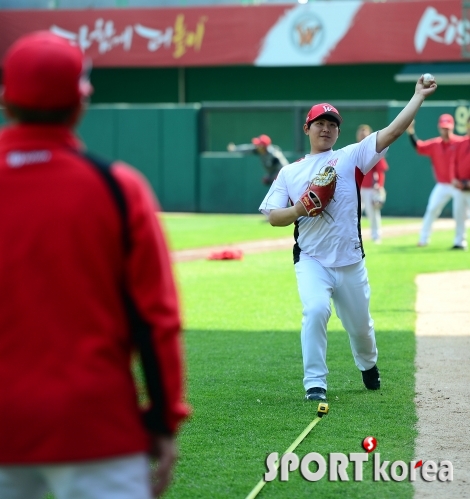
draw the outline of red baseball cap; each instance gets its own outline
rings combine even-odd
[[[86,73],[87,62],[78,46],[73,45],[67,40],[49,31],[40,31],[31,33],[20,38],[7,50],[3,63],[3,99],[5,103],[11,104],[30,109],[45,110],[64,109],[77,105],[83,96],[89,96],[93,90]]]
[[[263,134],[258,137],[256,137],[252,139],[252,143],[256,146],[262,146],[266,147],[272,143],[271,138],[268,136],[264,134]]]
[[[306,124],[307,124],[323,115],[332,117],[337,121],[339,126],[343,120],[336,108],[330,104],[326,103],[320,103],[322,104],[317,104],[312,107],[307,115],[306,120]]]
[[[454,118],[449,114],[442,114],[439,118],[438,125],[439,127],[449,129],[453,129],[454,127]]]

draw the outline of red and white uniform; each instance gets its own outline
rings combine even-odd
[[[468,137],[463,137],[461,141],[456,145],[455,150],[454,160],[451,165],[450,172],[451,180],[455,179],[460,180],[470,180],[470,137],[466,136]]]
[[[451,183],[450,172],[450,167],[453,153],[455,155],[455,149],[454,145],[462,140],[462,137],[452,134],[451,133],[449,140],[445,141],[440,137],[438,137],[426,140],[417,140],[416,145],[416,151],[421,155],[429,157],[432,163],[433,173],[437,183],[447,184]]]
[[[456,145],[454,160],[451,166],[451,180],[456,179],[461,181],[465,180],[470,182],[470,137],[467,136]],[[470,213],[470,190],[463,190],[455,189],[454,206],[454,215],[456,222],[456,232],[461,242],[462,246],[466,247],[466,224],[467,214]]]
[[[287,208],[290,201],[297,202],[314,176],[328,166],[333,166],[338,174],[338,178],[333,201],[326,207],[331,216],[300,217],[295,223],[294,261],[299,293],[303,307],[303,315],[301,335],[305,390],[314,387],[327,388],[326,378],[328,373],[326,362],[327,324],[331,314],[331,298],[334,303],[336,312],[349,335],[352,352],[357,367],[362,371],[370,369],[376,364],[378,355],[373,324],[369,311],[370,289],[365,266],[360,223],[360,202],[359,189],[363,178],[386,153],[388,148],[380,153],[376,152],[376,133],[372,133],[360,142],[335,151],[331,150],[316,154],[307,154],[303,159],[283,167],[260,206],[259,210],[267,216],[272,209]]]
[[[376,188],[384,188],[385,184],[385,172],[389,169],[388,164],[384,158],[383,158],[364,176],[361,187],[361,204],[362,208],[370,222],[371,226],[371,234],[372,240],[379,242],[381,238],[381,214],[380,209],[374,205],[374,196]]]
[[[430,238],[433,222],[441,213],[447,203],[454,198],[455,190],[451,183],[451,176],[450,169],[455,151],[456,144],[462,140],[462,137],[450,133],[449,141],[445,141],[440,137],[424,140],[416,140],[416,151],[421,155],[427,156],[430,158],[436,183],[430,195],[423,220],[419,243],[423,245],[428,244]],[[457,233],[454,242],[455,245],[462,245],[462,240]],[[453,203],[454,217],[455,219],[455,206]]]
[[[0,203],[3,215],[0,223],[0,464],[54,463],[86,461],[147,452],[149,443],[147,431],[144,427],[131,372],[133,344],[123,302],[123,289],[131,296],[141,316],[149,326],[153,356],[160,375],[164,428],[172,433],[189,411],[182,400],[179,306],[166,243],[155,213],[158,207],[152,191],[139,173],[125,164],[117,164],[111,169],[126,199],[131,250],[126,255],[122,241],[122,220],[107,186],[94,169],[74,151],[81,147],[69,129],[59,126],[18,125],[3,129],[0,134]]]

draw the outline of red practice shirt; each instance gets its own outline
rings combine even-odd
[[[455,159],[452,165],[451,170],[451,179],[466,180],[470,180],[470,137],[465,137],[456,147],[455,155]]]
[[[455,153],[455,146],[458,142],[462,141],[463,137],[457,135],[451,134],[449,140],[450,141],[445,141],[440,137],[438,137],[426,140],[417,140],[416,146],[416,150],[419,154],[430,157],[435,178],[438,183],[450,183],[451,181],[450,167],[453,162],[453,156]]]
[[[362,181],[361,188],[373,188],[376,182],[380,187],[384,187],[385,181],[385,173],[389,168],[388,164],[383,157],[364,177]],[[374,178],[374,173],[377,173],[378,178],[377,182]]]
[[[123,303],[124,286],[150,329],[154,356],[160,372],[165,424],[171,433],[189,412],[182,399],[181,358],[179,336],[181,328],[179,306],[166,243],[155,213],[158,207],[155,197],[143,177],[129,165],[115,164],[111,170],[126,199],[131,250],[125,253],[122,236],[123,223],[109,188],[90,164],[74,151],[80,146],[69,129],[59,126],[18,125],[2,129],[0,135],[0,307],[0,463],[72,462],[130,454],[147,450],[149,442],[130,369],[134,347]]]

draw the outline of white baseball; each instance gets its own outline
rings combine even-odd
[[[425,73],[423,76],[423,85],[425,88],[429,88],[433,82],[434,83],[435,83],[435,79],[433,75],[429,73]]]

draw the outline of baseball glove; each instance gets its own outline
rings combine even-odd
[[[301,196],[299,200],[305,208],[307,216],[310,217],[323,216],[322,212],[329,213],[324,211],[331,201],[334,200],[334,194],[338,175],[333,167],[327,166],[323,172],[319,172],[311,181],[305,191]]]
[[[385,187],[376,187],[378,188],[374,188],[372,195],[372,202],[373,206],[377,209],[381,209],[383,206],[385,202],[386,198],[386,192],[384,188]]]

